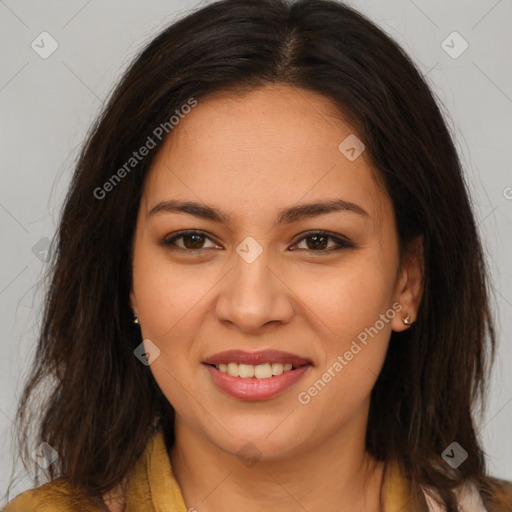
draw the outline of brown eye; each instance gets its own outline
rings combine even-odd
[[[183,239],[184,246],[188,249],[200,249],[204,243],[204,235],[193,234],[191,235],[184,235],[179,238]]]
[[[196,231],[190,231],[186,232],[182,232],[170,238],[167,238],[161,241],[161,244],[172,249],[175,249],[187,251],[197,251],[217,246],[215,245],[205,233]],[[213,243],[210,247],[205,247],[205,242],[209,240]],[[180,239],[181,243],[177,243]]]
[[[313,250],[320,249],[326,249],[328,245],[330,237],[318,235],[314,235],[306,238],[308,248]]]
[[[311,252],[331,252],[331,250],[336,250],[344,248],[354,248],[354,245],[346,240],[336,237],[325,232],[311,232],[300,239],[298,243],[299,244],[305,241],[306,247],[299,247],[298,250],[307,250]],[[335,244],[330,245],[331,240]]]

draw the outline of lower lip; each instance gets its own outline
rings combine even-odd
[[[308,364],[296,369],[284,372],[280,375],[262,379],[234,377],[215,368],[214,366],[206,365],[215,384],[223,391],[229,395],[241,400],[251,401],[266,400],[277,396],[283,393],[301,379],[312,365]]]

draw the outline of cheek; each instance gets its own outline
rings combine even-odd
[[[136,295],[140,319],[142,338],[151,340],[160,350],[160,354],[149,367],[160,389],[176,410],[185,411],[190,407],[190,395],[199,396],[200,390],[196,385],[194,370],[190,363],[194,349],[193,339],[197,339],[201,323],[198,317],[206,290],[210,288],[200,279],[168,263],[162,264],[155,258],[151,261],[141,258],[134,270],[134,290]],[[205,289],[199,289],[199,283],[203,283]]]
[[[163,252],[146,249],[142,249],[134,256],[133,286],[144,336],[165,340],[181,329],[195,313],[200,311],[207,297],[208,291],[212,289],[216,281],[213,272],[200,272],[193,266],[172,264]],[[192,328],[198,325],[192,322]]]
[[[183,385],[193,394],[195,385],[194,371],[198,369],[192,367],[191,362],[199,358],[198,348],[193,341],[200,338],[200,331],[204,323],[204,316],[209,307],[210,293],[214,291],[219,278],[213,271],[206,268],[200,271],[192,265],[181,265],[171,262],[164,251],[151,247],[149,241],[141,240],[134,253],[133,286],[139,314],[142,338],[151,340],[160,350],[160,356],[149,366],[159,386],[173,405],[183,400]]]
[[[297,398],[300,404],[308,408],[308,421],[315,423],[314,418],[324,418],[329,415],[329,423],[332,428],[345,421],[363,407],[367,406],[370,395],[383,365],[387,352],[391,330],[391,320],[397,314],[387,300],[386,288],[382,287],[377,291],[375,287],[366,287],[358,283],[357,291],[350,295],[341,293],[337,297],[337,307],[327,310],[328,302],[315,304],[324,324],[329,324],[331,335],[322,338],[322,355],[314,375],[304,383]]]
[[[305,279],[303,288],[296,292],[305,296],[317,320],[317,331],[320,335],[322,347],[318,371],[313,379],[307,382],[301,391],[306,393],[304,400],[314,402],[314,408],[318,407],[318,412],[333,403],[337,403],[343,406],[333,411],[333,415],[342,415],[361,406],[368,397],[380,371],[386,355],[391,329],[391,321],[397,313],[393,308],[394,280],[394,268],[391,260],[385,269],[382,263],[383,257],[376,253],[369,253],[329,275],[325,280]]]
[[[355,257],[351,260],[333,271],[327,272],[302,273],[294,278],[293,291],[314,315],[323,338],[340,347],[354,339],[364,329],[374,325],[381,315],[391,308],[394,294],[394,269],[391,264],[386,270],[372,253]]]

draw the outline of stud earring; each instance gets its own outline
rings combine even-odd
[[[407,316],[402,317],[402,320],[405,325],[412,325],[413,323],[412,318],[410,314],[405,315]]]
[[[135,324],[139,324],[139,320],[138,316],[134,316],[134,318],[133,323]]]

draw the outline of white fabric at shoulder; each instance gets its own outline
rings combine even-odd
[[[483,503],[480,495],[476,487],[471,483],[466,484],[457,492],[458,496],[458,504],[461,510],[465,512],[488,512]],[[437,502],[432,498],[431,493],[423,489],[429,510],[429,512],[445,512],[445,508],[437,504]]]

